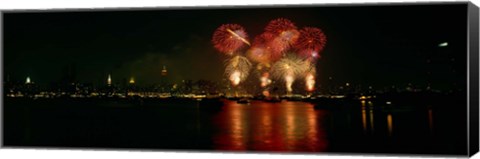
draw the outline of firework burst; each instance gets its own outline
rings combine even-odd
[[[225,24],[221,26],[214,32],[212,39],[212,42],[215,48],[219,51],[231,55],[246,45],[250,45],[250,44],[246,39],[249,37],[243,27],[237,24]]]
[[[234,57],[227,60],[226,63],[225,73],[229,79],[231,81],[232,85],[236,86],[241,82],[245,80],[248,76],[252,65],[251,63],[246,57],[238,55]]]
[[[297,51],[300,56],[308,58],[306,57],[319,58],[320,54],[323,50],[326,44],[327,40],[326,36],[321,29],[312,27],[306,27],[301,30],[300,31],[300,35],[294,47]]]
[[[271,58],[277,55],[273,54],[271,47],[269,46],[269,42],[274,38],[273,34],[269,33],[264,33],[257,36],[256,35],[254,42],[252,46],[247,52],[247,56],[251,59],[256,62],[263,63],[268,63],[273,59]]]
[[[272,42],[273,46],[275,46],[276,51],[283,52],[289,49],[292,45],[296,43],[299,37],[300,33],[298,30],[294,29],[290,30],[283,31],[279,34],[277,36]]]
[[[284,81],[287,89],[287,92],[292,92],[292,87],[291,87],[294,81],[298,78],[304,75],[307,70],[308,70],[309,66],[306,62],[306,61],[299,57],[292,54],[287,54],[287,56],[281,59],[274,64],[272,68],[272,74],[273,78],[283,81]]]
[[[272,74],[274,78],[278,79],[282,79],[288,74],[294,75],[296,77],[302,76],[308,69],[310,67],[305,60],[293,54],[287,54],[286,56],[275,63],[272,67]]]
[[[261,85],[259,85],[263,88],[264,88],[269,85],[270,85],[272,81],[271,80],[269,77],[269,73],[268,72],[264,72],[260,78]]]
[[[225,24],[219,27],[213,34],[212,41],[214,48],[221,52],[232,56],[226,62],[225,74],[234,87],[247,79],[252,66],[249,59],[257,63],[255,71],[260,81],[260,86],[265,89],[263,93],[268,96],[268,86],[271,82],[271,78],[284,82],[288,93],[292,92],[292,85],[295,80],[304,77],[306,90],[312,92],[314,89],[316,73],[315,66],[315,62],[320,56],[325,47],[327,40],[326,36],[321,29],[312,27],[306,27],[299,30],[292,21],[283,18],[271,20],[265,28],[265,32],[255,37],[252,44],[247,40],[248,36],[243,27],[237,24]],[[244,57],[239,50],[248,45],[246,52]],[[285,54],[289,51],[295,51],[295,53]]]
[[[315,82],[315,77],[316,71],[315,64],[312,62],[308,60],[307,61],[307,68],[306,72],[305,81],[306,90],[310,92],[314,90]]]
[[[261,75],[265,72],[269,72],[271,67],[272,66],[268,63],[258,63],[256,66],[255,72],[256,72],[258,76],[263,76]]]
[[[278,35],[285,31],[292,30],[296,30],[297,28],[294,23],[287,19],[283,18],[279,18],[274,20],[273,20],[269,22],[269,24],[265,27],[265,31],[268,32],[273,33],[277,35]]]
[[[273,35],[273,38],[268,42],[268,46],[271,47],[273,54],[279,54],[281,55],[286,51],[294,44],[295,44],[299,37],[300,33],[294,23],[287,19],[283,18],[280,18],[273,20],[267,25],[265,29],[266,33],[269,33]]]
[[[264,88],[270,84],[271,84],[270,74],[269,72],[271,67],[269,63],[260,63],[258,64],[257,65],[255,71],[257,75],[259,78],[260,82],[260,86],[263,88]]]
[[[270,61],[270,51],[267,49],[263,47],[251,47],[247,52],[247,57],[253,61],[260,63],[269,63]]]
[[[305,78],[306,86],[306,90],[310,92],[314,90],[315,81],[315,77],[314,74],[310,73],[309,72]]]

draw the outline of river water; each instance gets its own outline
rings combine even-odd
[[[452,154],[457,155],[466,153],[466,119],[464,105],[447,102],[441,105],[401,107],[389,110],[381,108],[376,102],[360,101],[328,107],[319,107],[307,102],[285,100],[275,103],[254,100],[247,104],[242,104],[230,100],[222,99],[223,105],[215,109],[207,109],[210,105],[202,105],[195,101],[154,102],[144,101],[143,105],[127,104],[118,101],[88,100],[59,100],[53,99],[41,100],[6,99],[4,107],[4,136],[5,146],[95,148],[159,149],[197,151],[273,152],[320,153],[383,153],[426,154]],[[408,109],[417,107],[422,109]]]

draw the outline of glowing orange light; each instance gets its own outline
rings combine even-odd
[[[271,80],[269,78],[269,74],[270,73],[267,72],[263,73],[262,77],[260,79],[261,83],[261,87],[265,87],[271,83]]]
[[[135,84],[135,81],[133,77],[131,77],[129,81],[130,84]]]
[[[261,93],[266,97],[269,97],[270,95],[269,91],[265,90]]]
[[[230,78],[229,78],[231,82],[234,86],[238,85],[240,82],[241,77],[240,79],[241,73],[238,71],[234,71],[230,76]]]
[[[313,74],[309,73],[306,77],[306,79],[305,77],[306,83],[307,91],[313,91],[314,89],[315,82],[315,78]]]
[[[111,75],[109,73],[107,80],[107,84],[109,85],[113,84],[112,83]]]
[[[387,116],[387,122],[389,135],[392,135],[393,131],[393,120],[392,122],[393,118],[392,120],[392,116],[393,115],[389,114]]]
[[[366,107],[365,102],[366,101],[362,101],[361,103],[362,109],[362,124],[364,132],[365,134],[367,130],[367,117],[365,107]]]
[[[293,92],[292,91],[292,85],[294,81],[294,79],[293,75],[288,74],[285,78],[287,91],[289,93]]]

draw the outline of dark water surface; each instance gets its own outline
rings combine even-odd
[[[240,104],[235,101],[222,99],[223,106],[214,106],[219,103],[204,103],[192,100],[180,100],[166,101],[144,100],[142,104],[118,100],[96,99],[36,99],[6,98],[4,105],[4,141],[6,146],[115,148],[152,149],[244,151],[267,152],[316,152],[391,153],[426,154],[466,154],[466,116],[465,105],[448,102],[439,102],[442,106],[429,105],[425,106],[403,107],[392,109],[383,109],[374,102],[358,101],[327,108],[319,107],[315,108],[314,104],[306,102],[285,100],[280,103],[272,103],[254,100],[249,104]]]

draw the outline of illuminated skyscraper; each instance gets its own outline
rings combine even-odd
[[[164,65],[162,70],[161,73],[162,76],[167,76],[167,72],[168,73],[165,65]]]
[[[26,80],[27,81],[24,83],[29,84],[31,83],[31,81],[30,77],[27,77]]]
[[[107,85],[109,85],[109,87],[112,83],[111,75],[109,73],[107,80]]]
[[[134,77],[131,77],[129,81],[129,84],[135,84],[135,80]]]
[[[165,65],[164,65],[162,70],[161,71],[160,86],[160,91],[164,93],[169,90],[168,81],[167,83],[167,78],[168,72]]]

